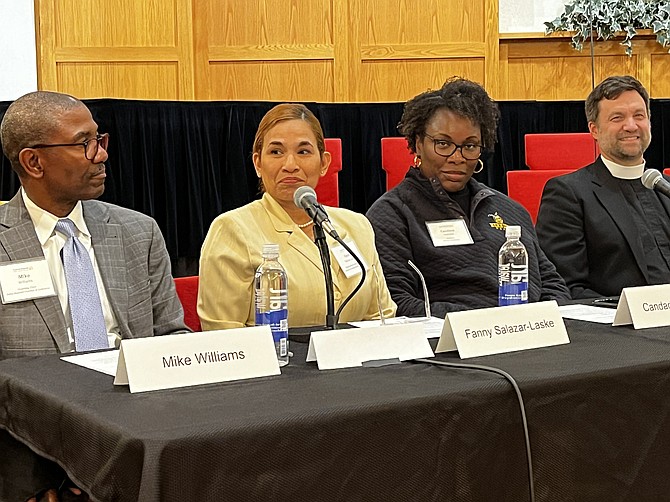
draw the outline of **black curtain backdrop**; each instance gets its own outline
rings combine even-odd
[[[243,205],[258,197],[258,184],[251,161],[251,152],[254,135],[261,118],[276,103],[262,102],[177,102],[104,99],[86,101],[101,131],[110,133],[107,187],[101,199],[151,215],[156,219],[164,235],[176,275],[195,275],[201,246],[211,221],[219,214]],[[364,213],[385,190],[385,175],[381,167],[380,137],[398,136],[396,126],[402,113],[403,103],[345,104],[306,103],[321,121],[326,137],[342,138],[343,168],[339,176],[340,206]],[[506,171],[526,168],[524,161],[524,135],[528,133],[588,131],[582,102],[500,102],[501,117],[496,148],[485,160],[486,169],[475,177],[493,188],[506,193]],[[667,115],[670,119],[670,100],[653,100],[651,106],[653,143],[645,155],[649,166],[662,170],[670,165],[670,152],[664,145],[670,141],[670,126],[665,126]],[[12,198],[19,186],[18,179],[3,155],[0,173],[0,201]],[[0,102],[0,119],[4,114],[9,102]]]

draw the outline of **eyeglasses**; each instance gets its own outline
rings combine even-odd
[[[99,134],[95,137],[79,143],[51,144],[40,144],[32,146],[31,148],[37,149],[57,147],[78,146],[83,146],[85,158],[90,161],[94,160],[99,150],[100,145],[105,150],[107,150],[109,140],[109,136],[108,132],[103,134]]]
[[[467,160],[475,160],[479,159],[484,149],[480,144],[468,143],[460,145],[454,143],[448,140],[442,139],[437,139],[425,133],[423,134],[433,142],[435,154],[447,158],[453,155],[458,150],[460,150],[462,157]]]

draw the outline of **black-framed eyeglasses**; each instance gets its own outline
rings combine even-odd
[[[457,144],[445,139],[438,139],[424,133],[424,136],[428,137],[433,143],[435,153],[440,156],[447,158],[453,155],[458,150],[460,150],[462,157],[467,160],[478,160],[485,149],[481,145],[474,143],[465,143],[461,145]]]
[[[100,145],[106,151],[109,143],[109,136],[108,132],[103,134],[99,134],[95,137],[82,142],[76,143],[52,144],[40,144],[34,145],[30,148],[38,149],[58,147],[79,146],[83,146],[86,160],[94,160],[99,150]]]

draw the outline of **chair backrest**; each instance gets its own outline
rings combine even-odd
[[[414,156],[408,148],[407,141],[404,137],[385,137],[381,139],[381,155],[382,167],[386,174],[386,190],[388,191],[402,181],[413,162]]]
[[[339,207],[339,195],[338,174],[342,168],[342,147],[340,138],[325,138],[325,148],[331,155],[331,163],[326,174],[320,179],[315,189],[318,200],[322,205]]]
[[[574,170],[585,166],[595,161],[600,152],[597,144],[590,133],[546,133],[542,134],[525,134],[525,156],[527,166],[532,170],[561,170],[570,169]]]
[[[663,174],[666,175],[670,176],[670,168],[667,168],[663,170]]]
[[[175,285],[177,294],[181,302],[184,312],[184,323],[195,332],[199,332],[202,330],[199,317],[197,311],[197,302],[199,282],[199,276],[190,276],[186,277],[173,278]]]
[[[569,173],[575,171],[571,169],[560,170],[556,169],[554,170],[516,170],[507,172],[507,179],[508,193],[509,197],[522,204],[529,212],[534,224],[536,221],[537,215],[539,208],[544,187],[547,181],[554,177]]]

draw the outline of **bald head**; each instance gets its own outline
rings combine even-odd
[[[51,136],[58,130],[60,119],[64,113],[81,106],[85,106],[81,101],[69,95],[55,92],[43,91],[37,91],[25,95],[19,98],[9,106],[0,125],[0,139],[4,153],[10,161],[13,169],[21,178],[26,174],[19,160],[19,154],[24,148],[43,143],[49,143]]]

